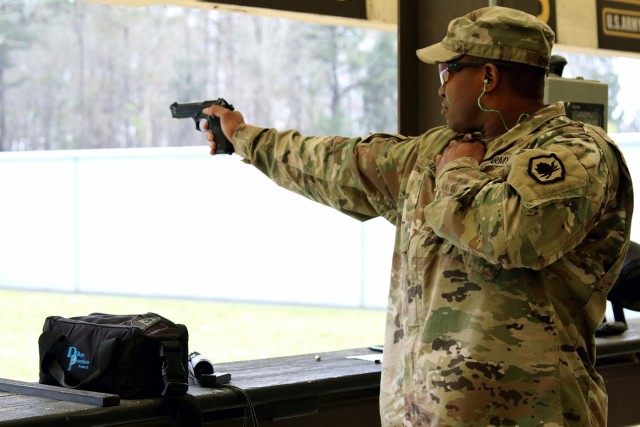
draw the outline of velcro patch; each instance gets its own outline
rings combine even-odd
[[[589,183],[588,172],[573,151],[565,146],[556,144],[546,150],[538,149],[527,150],[517,155],[514,159],[507,181],[520,195],[526,205],[535,205],[560,197],[578,197],[586,194]]]

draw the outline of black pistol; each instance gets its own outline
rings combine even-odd
[[[200,123],[205,119],[208,123],[208,130],[212,131],[214,135],[216,144],[216,154],[232,154],[234,151],[234,147],[226,137],[222,131],[219,117],[203,114],[202,110],[213,105],[218,105],[233,111],[234,107],[221,97],[216,100],[211,100],[193,103],[185,103],[181,104],[174,102],[170,107],[173,118],[183,119],[184,118],[193,118],[196,124],[196,130],[203,132],[208,131],[201,128]]]

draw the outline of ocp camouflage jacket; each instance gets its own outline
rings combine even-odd
[[[397,226],[391,276],[380,401],[381,418],[383,426],[485,426],[490,425],[605,426],[607,414],[607,400],[603,381],[595,370],[595,329],[604,317],[607,293],[619,272],[629,239],[633,200],[630,176],[620,152],[601,129],[567,119],[562,104],[549,105],[498,138],[486,142],[487,153],[482,164],[470,158],[455,159],[436,175],[434,159],[457,134],[443,126],[413,138],[375,133],[367,138],[306,137],[293,130],[284,132],[244,125],[234,135],[235,151],[280,185],[361,220],[382,216]]]

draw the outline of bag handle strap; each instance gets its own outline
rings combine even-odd
[[[180,426],[200,427],[202,424],[202,411],[195,397],[187,393],[189,385],[188,382],[188,376],[184,362],[184,355],[180,341],[161,341],[159,348],[159,354],[162,365],[161,370],[164,388],[162,392],[162,396],[171,417],[175,425]]]
[[[162,376],[164,387],[162,396],[166,398],[178,398],[184,396],[188,389],[188,377],[183,363],[184,357],[181,346],[179,341],[162,341],[159,350],[159,354],[162,365]]]
[[[65,339],[64,335],[45,330],[41,335],[39,339],[39,346],[41,357],[41,367],[44,372],[52,376],[60,385],[71,389],[75,389],[94,381],[106,372],[112,363],[114,353],[118,343],[118,338],[112,338],[104,341],[99,345],[97,362],[98,366],[91,374],[76,385],[67,384],[65,371],[57,360],[57,356],[62,348]]]

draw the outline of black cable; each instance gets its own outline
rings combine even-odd
[[[227,388],[232,390],[242,395],[244,398],[249,409],[252,421],[253,427],[259,427],[258,419],[255,410],[255,408],[248,393],[243,389],[239,387],[233,385],[227,384],[220,384],[216,386],[218,387]],[[245,418],[243,424],[246,422],[246,406],[245,409]]]
[[[231,376],[227,373],[215,373],[213,366],[209,360],[197,352],[193,352],[188,356],[189,374],[189,382],[203,387],[224,388],[230,389],[243,397],[246,404],[244,410],[243,427],[246,427],[247,415],[247,406],[250,413],[253,427],[259,427],[258,419],[255,410],[255,408],[248,393],[243,389],[237,386],[227,384]]]

